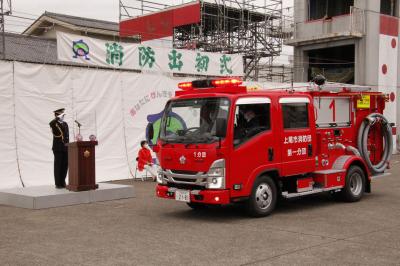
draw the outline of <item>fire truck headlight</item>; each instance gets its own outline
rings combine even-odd
[[[208,178],[207,188],[210,189],[224,189],[225,187],[225,182],[224,177],[211,177],[213,178]]]
[[[208,176],[211,177],[217,177],[224,176],[225,168],[211,168],[208,173]]]
[[[207,188],[210,189],[224,189],[225,187],[225,161],[224,159],[220,159],[215,161],[214,161],[210,168],[210,169],[207,174],[208,175],[207,182]]]

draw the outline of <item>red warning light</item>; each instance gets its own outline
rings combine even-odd
[[[225,78],[223,79],[217,79],[213,80],[207,79],[201,80],[197,80],[190,82],[184,82],[178,83],[178,87],[183,90],[188,91],[186,90],[199,89],[206,89],[222,87],[235,86],[239,86],[242,82],[243,81],[237,78]]]
[[[183,90],[188,90],[192,89],[192,82],[182,82],[178,84],[178,87]]]
[[[230,86],[235,85],[233,86],[237,86],[241,84],[242,84],[242,80],[235,78],[231,78],[229,79],[224,79],[212,80],[212,85],[216,87]]]

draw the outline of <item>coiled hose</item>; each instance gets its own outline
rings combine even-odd
[[[363,157],[368,166],[373,173],[374,174],[378,174],[383,173],[387,166],[392,154],[393,146],[392,129],[388,121],[382,114],[376,113],[372,113],[366,117],[359,128],[357,144],[361,157]],[[384,148],[382,157],[380,162],[373,164],[370,159],[367,144],[368,146],[368,136],[371,126],[378,122],[381,124],[384,141]]]

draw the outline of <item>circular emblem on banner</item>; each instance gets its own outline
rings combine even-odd
[[[73,58],[83,57],[87,60],[90,60],[89,56],[88,58],[89,52],[89,46],[82,40],[78,40],[80,41],[73,41],[72,48],[72,50],[74,54]]]

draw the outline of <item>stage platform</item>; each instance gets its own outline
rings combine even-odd
[[[104,183],[99,183],[99,188],[95,190],[76,192],[69,191],[65,189],[57,189],[53,186],[35,186],[31,187],[0,190],[0,204],[30,209],[40,209],[65,206],[87,203],[130,198],[134,197],[134,187],[129,185],[124,185]]]

